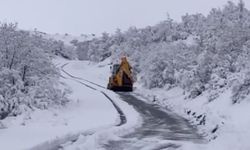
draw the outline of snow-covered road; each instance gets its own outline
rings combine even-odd
[[[139,116],[137,112],[130,106],[119,98],[118,95],[113,92],[106,89],[104,84],[107,83],[100,81],[98,83],[98,74],[102,81],[103,80],[102,75],[108,75],[107,70],[108,65],[102,66],[97,66],[89,65],[93,67],[89,71],[87,65],[84,65],[84,62],[74,61],[72,62],[68,62],[61,64],[62,78],[72,79],[70,80],[74,81],[84,87],[88,88],[93,91],[100,93],[104,96],[102,99],[104,101],[109,101],[113,106],[119,116],[116,124],[113,125],[106,128],[100,128],[90,133],[86,132],[81,133],[76,136],[64,138],[65,139],[60,141],[56,140],[51,142],[50,147],[46,146],[46,143],[34,148],[35,149],[39,148],[42,149],[56,150],[59,149],[82,149],[86,150],[87,149],[91,150],[98,149],[104,145],[101,143],[106,143],[110,140],[114,139],[117,136],[121,134],[133,132],[134,128],[140,126]],[[100,105],[99,103],[95,105]],[[77,68],[80,66],[81,68]],[[93,74],[91,73],[93,70]]]
[[[142,124],[129,133],[125,130],[118,134],[112,130],[109,131],[112,136],[106,136],[105,142],[95,142],[95,149],[118,150],[123,150],[154,149],[159,149],[168,148],[177,149],[181,148],[190,147],[196,148],[200,146],[198,145],[203,142],[202,137],[198,134],[196,129],[190,125],[188,121],[181,117],[169,111],[161,110],[161,108],[147,104],[131,93],[118,93],[120,98],[125,102],[132,106],[140,115],[142,120]],[[86,136],[82,139],[79,139],[75,142],[71,142],[63,146],[62,149],[72,150],[77,149],[89,150],[93,149],[93,146],[88,147],[88,144],[83,144],[86,143],[86,138],[91,138],[92,135]],[[96,90],[99,88],[103,93],[103,86],[89,80],[85,78],[85,79],[72,73],[65,71],[70,77],[79,82],[83,82],[83,86],[90,86]],[[106,133],[96,134],[99,136],[108,135],[106,131]],[[120,107],[122,110],[127,108]]]
[[[78,77],[77,77],[66,71],[65,71],[64,67],[69,64],[67,63],[66,63],[61,66],[61,72],[65,73],[68,76],[73,80],[95,91],[97,91],[104,95],[105,98],[111,102],[113,106],[116,110],[119,115],[120,119],[119,123],[115,126],[120,126],[126,123],[127,121],[126,117],[122,110],[114,101],[111,97],[109,97],[107,93],[105,93],[103,89],[105,89],[106,91],[106,88],[105,87],[94,82],[90,81],[89,80]],[[100,88],[103,90],[98,90],[99,87]],[[94,87],[98,87],[97,89]],[[83,79],[83,83],[82,81]]]
[[[143,102],[141,98],[131,93],[115,93],[106,89],[105,87],[109,74],[109,66],[107,61],[102,64],[91,64],[90,62],[78,61],[71,61],[60,59],[55,62],[61,70],[61,82],[70,88],[72,92],[69,97],[72,101],[64,108],[52,108],[48,110],[38,110],[13,118],[2,121],[8,127],[0,130],[0,147],[10,150],[67,150],[120,150],[124,149],[129,150],[170,148],[175,149],[193,149],[199,147],[200,137],[192,126],[183,118],[169,111],[161,110],[159,107]]]

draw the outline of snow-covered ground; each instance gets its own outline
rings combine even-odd
[[[179,88],[175,88],[168,91],[161,89],[157,89],[149,90],[145,89],[139,85],[137,85],[137,89],[135,93],[140,95],[144,95],[146,100],[151,103],[155,103],[168,108],[186,118],[190,120],[194,124],[198,126],[198,128],[208,141],[208,144],[204,145],[202,149],[211,150],[227,150],[231,149],[238,150],[250,150],[250,145],[249,143],[250,133],[249,129],[250,125],[250,117],[248,117],[250,104],[248,101],[233,105],[230,100],[231,94],[231,90],[227,90],[221,94],[218,98],[211,102],[208,102],[208,95],[205,93],[198,97],[192,100],[188,99],[183,90]]]
[[[250,118],[246,116],[249,112],[250,103],[246,101],[239,104],[232,104],[230,100],[231,98],[231,91],[232,90],[228,89],[220,93],[220,96],[216,99],[208,103],[208,93],[204,93],[196,98],[192,100],[188,99],[186,94],[183,90],[179,88],[175,88],[171,90],[167,91],[163,89],[158,89],[148,90],[140,86],[140,84],[137,84],[135,94],[137,96],[144,96],[144,100],[145,99],[152,103],[157,103],[164,107],[166,107],[190,120],[193,124],[197,125],[199,130],[205,137],[209,142],[206,144],[197,146],[183,143],[181,149],[186,150],[193,149],[218,150],[227,150],[229,149],[246,150],[250,149],[250,145],[248,141],[250,137],[250,132],[248,128],[250,125]],[[106,80],[109,74],[109,69],[99,69],[102,68],[108,67],[108,61],[103,62],[95,65],[88,62],[81,62],[75,61],[73,66],[66,66],[73,69],[70,72],[76,76],[92,81],[95,81],[102,86],[106,86]],[[80,147],[86,146],[85,137],[78,141],[80,143],[65,147],[69,149],[74,149]],[[83,63],[87,63],[85,65],[84,72],[80,71]],[[106,136],[110,132],[106,132],[101,134]],[[93,66],[100,68],[98,69],[92,69]],[[99,138],[103,136],[98,135]],[[113,135],[113,139],[115,137],[118,138]],[[92,76],[94,74],[97,76]]]
[[[105,88],[107,83],[107,79],[109,75],[109,61],[107,60],[101,63],[96,64],[89,62],[71,61],[68,65],[66,61],[65,64],[66,64],[63,68],[68,71],[69,71],[71,75],[74,79],[78,81],[82,81],[88,83],[96,88],[100,91],[104,91],[106,93],[115,100],[116,103],[120,105],[126,116],[128,120],[126,124],[121,127],[114,126],[110,128],[106,128],[103,130],[99,130],[90,135],[82,135],[74,142],[70,141],[62,146],[64,150],[75,150],[79,149],[88,150],[103,150],[105,145],[110,141],[117,141],[122,140],[122,136],[134,131],[135,128],[141,125],[140,117],[137,112],[130,108],[125,102],[117,101],[116,97],[114,93],[102,88],[103,87]],[[187,142],[169,141],[165,140],[156,142],[156,139],[151,138],[145,143],[142,143],[146,141],[142,141],[135,144],[145,144],[150,141],[152,141],[151,147],[147,147],[146,149],[154,149],[162,145],[171,144],[181,145],[180,149],[195,149],[193,148],[199,149],[204,146],[200,144],[191,143]],[[140,95],[146,95],[144,93]],[[80,71],[83,69],[85,71]],[[90,81],[95,83],[88,82]],[[92,69],[97,68],[99,69]]]
[[[26,150],[30,148],[37,149],[46,149],[55,142],[62,142],[73,136],[81,136],[95,133],[104,132],[110,130],[119,132],[125,130],[124,128],[115,127],[120,121],[119,115],[110,101],[102,94],[100,89],[93,90],[83,85],[66,74],[62,72],[62,76],[61,81],[64,86],[69,88],[72,92],[69,97],[71,101],[64,108],[51,108],[48,110],[37,110],[29,112],[17,117],[10,117],[1,121],[1,126],[4,128],[0,130],[0,145],[1,149],[12,150]],[[90,79],[95,82],[104,85],[108,75],[109,68],[97,65],[91,64],[87,62],[71,61],[67,61],[63,59],[58,59],[54,62],[59,67],[65,64],[67,64],[64,69],[68,72],[74,73],[81,77]],[[132,107],[121,101],[120,101],[118,96],[112,92],[103,90],[108,96],[112,98],[119,107],[124,108],[125,115],[128,116],[127,123],[125,127],[129,129],[133,126],[138,125],[138,118]]]
[[[110,72],[109,63],[109,59],[101,63],[96,64],[86,61],[75,61],[65,62],[65,66],[64,68],[67,72],[71,74],[74,80],[86,83],[92,86],[97,89],[97,91],[106,93],[122,110],[126,118],[126,123],[121,126],[117,126],[113,125],[108,128],[98,129],[94,133],[90,135],[86,135],[82,134],[74,143],[69,142],[64,144],[63,147],[66,150],[73,150],[77,149],[92,150],[102,149],[102,146],[106,143],[111,140],[115,140],[119,139],[119,136],[122,135],[127,134],[134,131],[136,127],[140,126],[141,122],[139,114],[133,109],[133,107],[122,101],[120,99],[117,94],[113,92],[106,89],[107,80],[109,76],[109,70]]]
[[[0,122],[0,147],[9,150],[43,149],[47,149],[54,144],[60,144],[65,150],[86,149],[84,150],[102,149],[101,146],[111,140],[119,140],[119,136],[134,131],[135,128],[141,125],[140,116],[133,108],[126,103],[120,100],[119,96],[112,92],[105,89],[109,72],[109,61],[107,60],[101,63],[97,64],[86,61],[69,61],[57,58],[54,62],[58,67],[63,69],[61,80],[63,87],[71,89],[70,100],[69,104],[62,108],[51,108],[48,110],[37,110],[29,112],[17,117],[10,117]],[[186,98],[184,91],[178,88],[167,91],[162,89],[147,90],[137,84],[134,94],[151,103],[156,103],[170,109],[193,122],[210,142],[208,144],[198,145],[180,143],[176,142],[177,145],[181,144],[180,149],[187,150],[191,149],[220,150],[236,149],[239,150],[246,150],[250,149],[250,144],[247,142],[250,137],[250,132],[248,128],[250,125],[250,119],[247,115],[249,111],[250,104],[246,101],[236,105],[232,105],[229,100],[231,96],[230,90],[227,90],[221,94],[219,98],[209,103],[206,93],[192,100]],[[106,93],[122,110],[126,117],[126,124],[121,126],[117,126],[120,122],[119,114],[112,104],[102,93]],[[89,85],[97,90],[94,90],[82,84],[83,83]]]

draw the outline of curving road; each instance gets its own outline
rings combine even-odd
[[[133,106],[136,111],[141,115],[142,119],[142,126],[136,129],[133,133],[120,137],[120,140],[116,141],[109,141],[109,143],[103,146],[107,150],[153,150],[171,149],[171,150],[180,148],[181,146],[180,142],[186,142],[188,141],[194,143],[203,143],[203,138],[198,133],[195,127],[191,126],[189,122],[183,118],[175,114],[168,110],[163,110],[155,105],[149,104],[141,100],[137,97],[130,93],[124,93],[120,92],[119,94],[122,100]],[[98,90],[94,87],[105,88],[95,83],[82,78],[76,77],[69,73],[64,70],[64,67],[68,64],[64,64],[61,68],[62,71],[73,79],[77,82],[94,90]],[[120,126],[126,123],[126,116],[123,114],[122,109],[117,106],[109,97],[106,93],[101,90],[100,92],[113,104],[117,111],[120,116],[120,123],[116,125]]]
[[[140,114],[142,116],[143,122],[142,126],[138,128],[132,133],[128,135],[121,137],[121,140],[117,141],[110,141],[106,146],[105,144],[105,149],[110,150],[139,150],[145,148],[156,150],[165,149],[177,149],[182,145],[175,144],[168,141],[189,141],[193,142],[198,143],[202,142],[202,137],[198,134],[196,129],[190,125],[188,121],[177,115],[167,111],[162,110],[156,106],[146,103],[129,93],[119,93],[120,97],[126,102],[134,107]]]

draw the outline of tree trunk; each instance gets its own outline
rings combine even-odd
[[[24,83],[25,79],[27,70],[27,66],[26,65],[23,67],[23,71],[22,80]]]
[[[17,51],[14,51],[13,55],[12,56],[11,61],[9,67],[10,71],[11,70],[14,63],[15,56]]]

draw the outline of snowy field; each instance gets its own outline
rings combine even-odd
[[[109,129],[116,126],[120,121],[118,113],[110,101],[98,90],[93,90],[81,84],[62,72],[61,82],[72,91],[69,98],[71,100],[67,106],[63,108],[52,108],[48,110],[36,110],[32,112],[28,112],[18,117],[10,117],[0,122],[3,129],[0,130],[0,147],[9,150],[26,150],[30,148],[37,149],[48,149],[51,143],[52,146],[54,141],[59,142],[67,141],[70,137],[88,133],[93,134],[94,132]],[[107,79],[109,69],[103,67],[91,65],[87,62],[68,62],[62,59],[54,61],[58,67],[64,64],[69,63],[64,69],[69,72],[75,73],[75,74],[89,79],[98,83],[104,84]],[[137,117],[130,106],[120,101],[117,95],[108,91],[108,95],[114,99],[117,104],[122,107],[125,107],[125,114],[133,117],[128,119],[128,128],[137,124]]]

